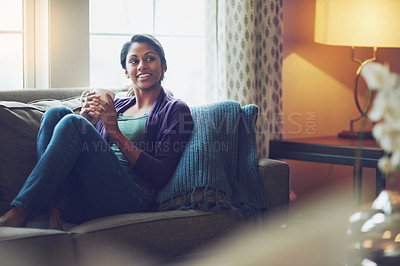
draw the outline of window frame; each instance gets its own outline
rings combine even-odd
[[[31,88],[36,86],[35,77],[35,25],[36,27],[35,18],[35,4],[36,0],[24,0],[23,3],[23,74],[23,88]]]

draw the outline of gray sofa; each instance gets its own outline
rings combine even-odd
[[[26,228],[0,228],[0,265],[154,265],[180,260],[204,246],[223,236],[254,224],[238,218],[230,210],[217,213],[198,210],[173,210],[159,212],[134,213],[96,219],[79,225],[65,225],[65,231],[49,230],[45,228],[46,215],[40,215],[33,221],[29,222]],[[43,112],[51,106],[63,104],[72,108],[76,108],[77,98],[84,89],[34,89],[0,90],[0,211],[4,213],[10,201],[18,191],[36,160],[35,143],[40,118]],[[267,223],[272,217],[284,223],[287,215],[289,196],[289,168],[285,162],[263,158],[259,163],[259,171],[264,191],[268,201],[268,211],[263,222]]]

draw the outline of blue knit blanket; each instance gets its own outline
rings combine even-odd
[[[220,210],[225,208],[255,210],[266,210],[267,205],[259,175],[256,155],[255,124],[258,113],[257,105],[249,105],[241,107],[239,103],[234,101],[223,101],[215,103],[191,108],[194,124],[193,134],[173,176],[165,188],[160,191],[157,200],[159,210],[186,209]]]

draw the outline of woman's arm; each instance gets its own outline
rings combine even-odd
[[[185,150],[193,130],[193,121],[189,107],[182,102],[177,102],[173,104],[167,116],[163,118],[163,121],[158,121],[161,125],[161,131],[156,133],[157,136],[155,140],[148,143],[149,147],[145,147],[149,150],[141,153],[136,164],[135,169],[142,177],[150,182],[154,186],[159,189],[165,186],[174,172],[182,154]]]

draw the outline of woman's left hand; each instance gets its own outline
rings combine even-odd
[[[109,94],[105,94],[108,100],[108,102],[102,101],[104,100],[99,99],[99,104],[97,107],[96,114],[98,114],[98,118],[102,121],[105,129],[108,136],[112,138],[117,135],[121,133],[119,127],[118,128],[117,115],[118,117],[117,112],[114,103],[114,101]]]

